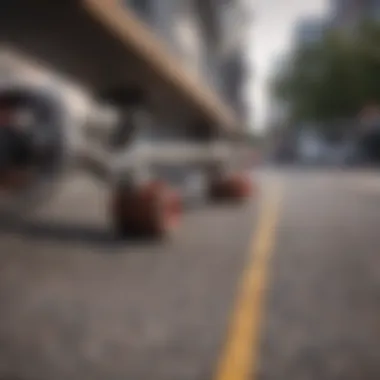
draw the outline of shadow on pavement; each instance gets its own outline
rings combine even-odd
[[[42,240],[63,243],[79,243],[90,244],[98,246],[104,246],[107,248],[139,247],[151,244],[152,241],[133,236],[126,238],[120,238],[110,230],[95,226],[86,226],[82,224],[68,223],[60,223],[49,221],[31,220],[25,220],[14,216],[4,215],[0,215],[0,234],[7,233],[11,233],[18,234],[26,238],[38,240]]]

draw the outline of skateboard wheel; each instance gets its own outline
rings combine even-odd
[[[181,201],[179,195],[163,182],[154,182],[140,188],[133,190],[126,189],[122,187],[118,188],[113,196],[112,212],[117,232],[123,236],[136,235],[161,238],[169,235],[176,230],[180,222],[182,212]]]
[[[213,181],[210,186],[210,193],[211,197],[215,199],[226,200],[234,200],[238,201],[246,199],[253,195],[254,190],[254,186],[251,179],[248,174],[243,174],[239,173]]]

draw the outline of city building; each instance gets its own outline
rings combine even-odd
[[[295,35],[295,40],[296,44],[312,44],[321,41],[326,30],[328,25],[326,19],[322,18],[316,18],[311,17],[305,18],[300,20],[296,26]]]
[[[245,56],[247,40],[246,41],[248,28],[252,21],[252,15],[249,9],[245,3],[234,0],[225,0],[222,9],[221,7],[224,35],[221,62],[221,75],[223,83],[222,90],[224,94],[225,101],[232,106],[240,119],[244,123],[248,118],[248,106],[244,95],[245,85],[250,74],[248,67],[248,63]]]
[[[332,26],[341,30],[350,31],[354,30],[361,21],[365,19],[376,19],[380,21],[380,0],[331,0],[331,6]]]
[[[234,109],[238,115],[244,118],[246,114],[243,93],[243,86],[247,73],[244,58],[244,27],[248,23],[246,9],[243,0],[125,0],[124,4],[134,10],[139,17],[149,25],[171,53],[176,56],[189,72],[201,79],[204,84],[211,88]]]

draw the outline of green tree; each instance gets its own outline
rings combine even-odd
[[[296,47],[290,54],[288,63],[272,80],[272,90],[275,97],[288,105],[291,121],[295,123],[302,121],[311,121],[318,122],[322,125],[334,120],[355,117],[367,103],[380,103],[380,50],[377,43],[380,37],[380,26],[372,23],[364,23],[358,29],[357,33],[351,36],[340,34],[332,31],[327,33],[320,42]]]

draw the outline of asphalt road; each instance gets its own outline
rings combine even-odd
[[[287,169],[282,171],[268,170],[258,174],[262,196],[241,207],[207,205],[188,211],[181,229],[172,241],[158,244],[151,242],[116,242],[109,231],[106,216],[107,192],[85,179],[76,179],[65,185],[54,201],[48,203],[35,215],[24,221],[2,220],[0,224],[0,378],[28,380],[92,379],[217,380],[339,380],[376,380],[380,378],[380,268],[379,264],[380,172],[304,171]],[[274,188],[280,200],[277,209],[270,206],[274,201],[269,195]],[[231,374],[223,376],[216,368],[229,368]],[[250,368],[250,375],[243,371],[243,367]]]
[[[339,380],[380,379],[380,258],[379,254],[380,232],[380,172],[312,172],[308,173],[292,171],[282,176],[285,183],[280,221],[276,233],[276,246],[270,267],[271,281],[266,295],[265,318],[262,327],[259,370],[255,378],[262,380],[286,379],[299,380]]]

